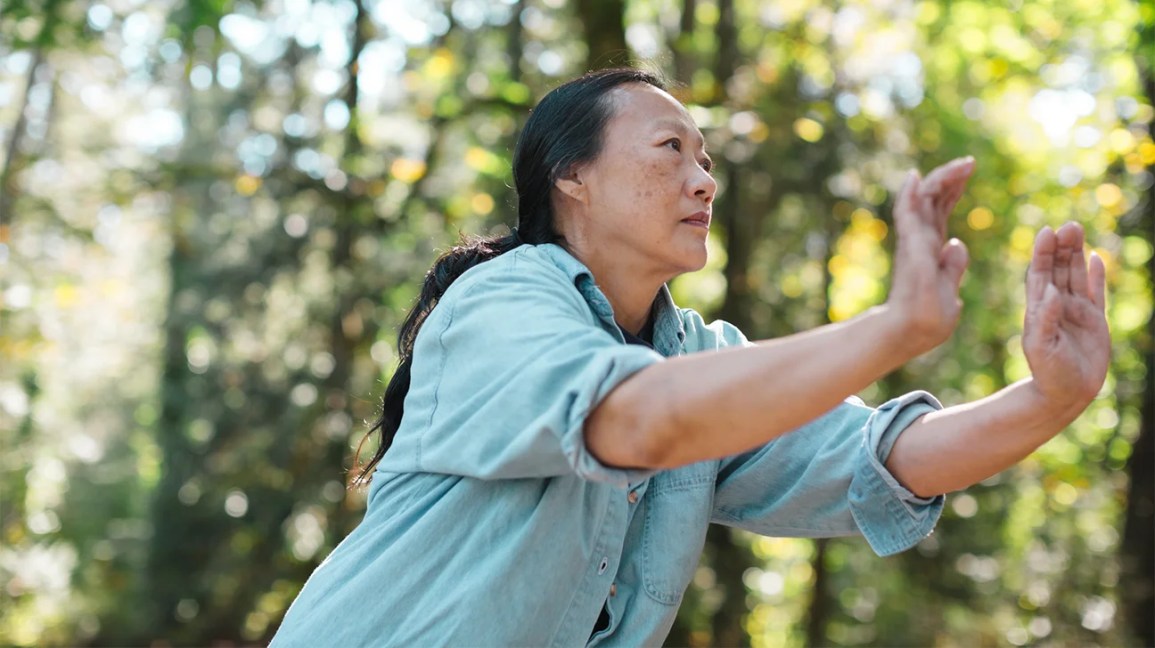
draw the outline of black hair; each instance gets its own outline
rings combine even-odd
[[[518,223],[508,236],[467,238],[440,257],[426,275],[418,300],[403,322],[398,335],[399,365],[385,389],[380,415],[362,440],[355,458],[353,486],[368,484],[374,470],[390,447],[402,420],[406,395],[409,390],[414,342],[423,323],[450,285],[467,270],[524,244],[544,244],[562,240],[556,229],[551,196],[555,182],[576,165],[594,160],[601,151],[605,127],[615,111],[609,92],[626,83],[642,83],[664,89],[662,81],[652,73],[630,68],[613,68],[589,73],[559,86],[547,94],[532,111],[518,139],[513,156],[513,175],[518,201]],[[373,457],[362,467],[357,460],[361,446],[376,433],[380,435],[379,445]]]

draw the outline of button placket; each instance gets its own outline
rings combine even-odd
[[[603,556],[599,564],[598,569],[598,575],[603,575],[608,568],[609,562],[607,557]]]

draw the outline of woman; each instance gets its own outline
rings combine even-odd
[[[948,338],[960,314],[958,287],[968,258],[961,242],[944,240],[946,221],[974,167],[972,159],[957,160],[920,179],[913,171],[897,199],[894,214],[898,242],[890,299],[856,318],[786,338],[752,343],[725,321],[706,324],[695,311],[675,307],[664,284],[677,275],[703,267],[715,187],[702,136],[683,107],[650,75],[632,69],[590,74],[553,90],[532,112],[513,155],[519,219],[513,234],[454,248],[429,271],[420,300],[401,330],[401,365],[385,392],[380,449],[362,477],[373,476],[365,519],[314,573],[285,617],[273,646],[368,645],[651,645],[664,640],[697,563],[710,521],[775,536],[822,537],[861,534],[880,556],[906,550],[932,531],[948,491],[963,488],[1010,466],[1057,433],[1087,406],[1105,379],[1109,342],[1104,316],[1104,268],[1097,256],[1084,262],[1082,230],[1075,223],[1039,233],[1027,282],[1028,308],[1022,345],[1035,375],[979,402],[945,409],[928,393],[911,393],[871,410],[852,394]]]

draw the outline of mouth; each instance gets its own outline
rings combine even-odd
[[[711,221],[711,214],[707,211],[700,211],[687,218],[680,222],[703,228],[708,229]]]

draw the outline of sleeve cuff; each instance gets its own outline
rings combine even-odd
[[[562,450],[568,462],[578,476],[586,480],[608,484],[624,489],[651,476],[657,471],[652,469],[622,468],[604,465],[589,450],[584,439],[584,424],[591,411],[617,386],[635,373],[664,359],[661,355],[650,349],[640,346],[624,345],[614,350],[607,362],[596,363],[589,369],[601,375],[581,383],[591,385],[591,389],[576,394],[577,401],[569,409],[569,416],[561,440]]]
[[[910,548],[932,532],[942,512],[946,497],[941,495],[931,498],[918,497],[902,486],[886,468],[884,462],[900,433],[920,416],[943,407],[938,400],[928,392],[916,391],[889,401],[872,413],[865,425],[861,459],[857,464],[849,492],[851,512],[859,528],[873,550],[880,556],[889,556]]]

